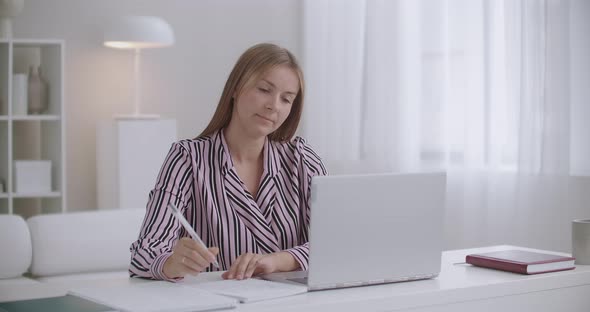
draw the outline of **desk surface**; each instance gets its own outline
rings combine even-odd
[[[539,251],[534,249],[510,246],[494,246],[479,248],[447,251],[443,252],[441,272],[436,279],[333,290],[312,292],[285,298],[239,305],[238,310],[245,311],[275,311],[279,306],[281,311],[315,311],[336,310],[340,311],[399,310],[457,303],[524,294],[571,287],[590,285],[590,265],[577,265],[575,270],[535,275],[523,275],[472,266],[464,263],[466,254],[512,249]],[[109,279],[86,281],[71,281],[44,283],[28,285],[0,286],[0,301],[7,301],[58,296],[66,294],[69,289],[81,286],[98,285],[123,285],[133,283],[150,283],[145,279],[113,278]],[[187,284],[220,279],[220,271],[187,278],[182,282]]]

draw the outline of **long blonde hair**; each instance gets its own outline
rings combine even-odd
[[[302,115],[304,92],[304,80],[303,73],[295,57],[286,49],[274,44],[266,43],[262,43],[253,46],[244,52],[240,57],[231,72],[226,83],[222,94],[214,114],[208,125],[198,137],[208,136],[227,126],[231,120],[234,103],[233,94],[239,95],[244,89],[252,86],[265,72],[274,67],[280,65],[287,65],[296,73],[299,79],[299,91],[293,102],[290,113],[282,125],[268,136],[270,140],[284,142],[291,140],[295,133]]]

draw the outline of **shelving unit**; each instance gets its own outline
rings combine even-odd
[[[27,217],[38,214],[47,213],[57,213],[66,211],[66,199],[65,130],[64,95],[64,40],[9,39],[0,41],[0,183],[5,186],[0,188],[0,214],[19,214]],[[14,73],[28,73],[29,66],[40,66],[43,71],[42,77],[48,82],[48,108],[39,115],[14,115],[12,79]],[[16,160],[47,160],[51,162],[51,190],[47,192],[20,193],[16,192],[14,165]]]

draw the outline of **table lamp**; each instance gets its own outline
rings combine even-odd
[[[140,69],[141,49],[166,47],[174,44],[174,34],[172,29],[168,23],[159,17],[147,16],[125,16],[113,22],[105,28],[104,37],[104,45],[108,47],[123,49],[135,49],[134,66],[134,113],[130,115],[117,115],[116,118],[123,119],[152,119],[159,118],[159,115],[147,114],[141,114],[140,110],[141,100],[141,76]]]

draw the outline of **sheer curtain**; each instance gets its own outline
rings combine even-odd
[[[307,81],[307,94],[303,133],[321,155],[332,174],[359,172],[401,172],[440,169],[447,171],[446,248],[459,248],[492,244],[513,244],[567,251],[570,247],[570,221],[576,217],[568,208],[570,176],[569,41],[568,28],[569,0],[494,1],[474,0],[387,0],[349,1],[309,0],[304,2],[303,62]]]

